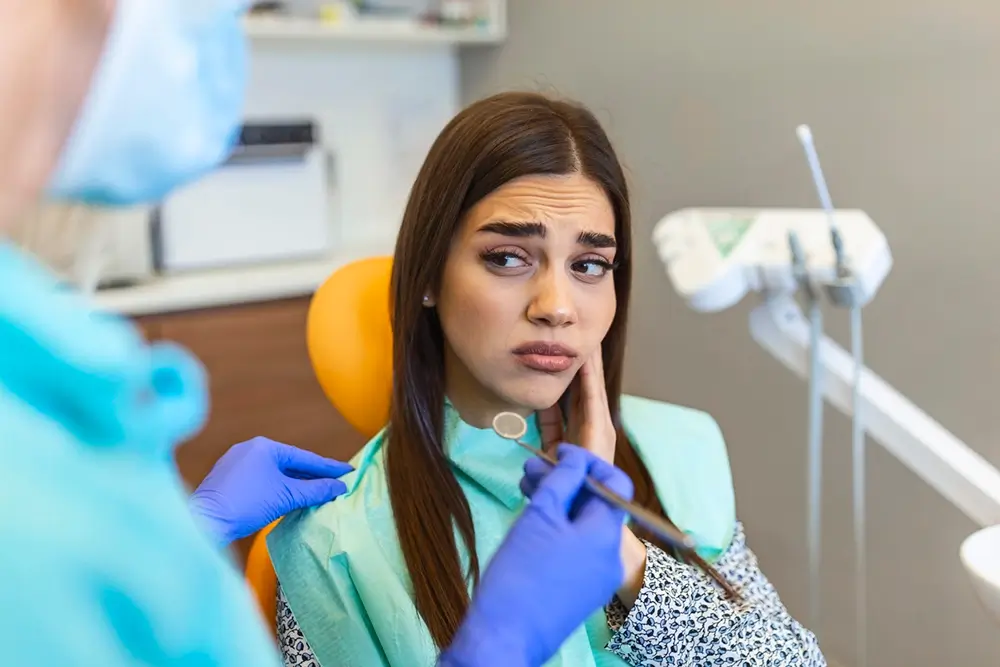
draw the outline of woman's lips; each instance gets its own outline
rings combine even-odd
[[[519,354],[515,355],[520,363],[532,370],[549,373],[557,373],[566,371],[573,365],[574,361],[573,357],[533,354]]]
[[[512,351],[521,364],[532,370],[548,373],[557,373],[566,371],[572,367],[577,356],[575,350],[560,344],[542,341],[538,341],[524,344]]]

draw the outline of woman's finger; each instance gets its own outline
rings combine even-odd
[[[592,425],[602,423],[604,419],[609,419],[610,415],[604,379],[601,348],[599,347],[581,368],[580,386],[581,394],[581,404],[584,420]]]
[[[597,393],[610,417],[610,411],[606,385],[606,380],[603,363],[603,348],[601,347],[596,351],[594,364],[595,372],[595,385],[597,388]]]
[[[581,411],[583,419],[579,444],[594,454],[609,462],[614,461],[616,442],[616,434],[612,423],[604,377],[601,350],[599,349],[585,362],[580,379],[583,407]]]

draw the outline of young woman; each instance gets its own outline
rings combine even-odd
[[[537,469],[537,461],[490,431],[491,419],[500,411],[516,411],[530,420],[528,440],[547,446],[561,439],[576,443],[625,469],[634,481],[637,501],[669,518],[701,545],[697,556],[681,560],[640,529],[624,525],[621,553],[626,581],[613,600],[564,643],[550,666],[779,664],[788,667],[825,665],[814,636],[790,617],[756,563],[737,521],[725,444],[714,421],[705,413],[620,394],[632,265],[630,205],[625,177],[609,140],[594,116],[579,106],[527,93],[506,93],[470,105],[445,128],[433,146],[414,185],[396,245],[392,281],[394,387],[389,425],[356,456],[346,495],[332,504],[290,515],[272,534],[269,547],[279,580],[279,627],[287,664],[362,667],[411,667],[432,664],[460,623],[481,570],[524,505],[521,468]]]

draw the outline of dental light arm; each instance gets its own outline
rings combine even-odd
[[[872,371],[865,366],[860,387],[863,424],[868,435],[977,524],[983,526],[1000,524],[1000,472],[972,449]],[[768,298],[750,314],[750,330],[754,340],[797,376],[807,380],[809,365],[809,325],[798,305],[790,295]],[[852,416],[853,361],[850,354],[825,335],[820,342],[819,358],[823,371],[822,393],[828,403],[847,416]]]

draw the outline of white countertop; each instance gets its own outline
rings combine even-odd
[[[258,302],[310,295],[335,270],[353,261],[367,257],[392,255],[392,244],[387,243],[354,248],[317,260],[245,266],[154,277],[139,285],[101,290],[94,296],[96,308],[129,316],[137,316]]]

